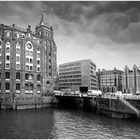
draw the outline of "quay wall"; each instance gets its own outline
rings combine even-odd
[[[140,99],[125,99],[130,103],[136,108],[140,111]]]
[[[138,116],[137,115],[136,111],[133,108],[131,104],[125,102],[128,102],[123,100],[122,100],[118,98],[119,99],[115,98],[117,99],[107,98],[99,98],[101,97],[97,98],[97,110],[98,112],[103,114],[108,115],[111,117],[116,118],[134,117]]]
[[[27,109],[42,108],[47,107],[57,103],[57,101],[55,97],[56,96],[42,96],[44,97],[36,98],[28,98],[30,97],[26,98],[16,98],[14,102],[11,104],[3,104],[1,105],[1,109]]]

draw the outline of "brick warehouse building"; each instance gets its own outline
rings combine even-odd
[[[1,104],[4,108],[15,103],[17,104],[32,105],[34,104],[41,105],[42,101],[42,97],[46,97],[49,92],[53,90],[56,73],[57,69],[56,56],[57,47],[53,38],[53,28],[47,22],[46,14],[47,13],[43,12],[39,25],[35,29],[35,33],[31,30],[31,26],[29,24],[27,30],[17,27],[13,24],[12,26],[8,26],[0,23],[0,86]]]

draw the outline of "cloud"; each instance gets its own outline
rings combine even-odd
[[[48,20],[49,24],[53,26],[54,30],[54,39],[56,42],[58,50],[58,62],[61,63],[70,61],[78,59],[89,58],[95,60],[97,64],[101,67],[106,67],[107,64],[108,68],[111,64],[110,59],[114,60],[114,65],[121,66],[135,62],[134,63],[138,62],[137,58],[134,54],[140,51],[139,44],[140,46],[140,38],[139,40],[140,32],[140,2],[133,2],[121,1],[117,2],[111,1],[64,1],[35,1],[37,2],[29,1],[13,1],[4,2],[0,1],[0,17],[1,21],[9,25],[14,23],[18,26],[25,28],[27,28],[27,25],[31,25],[33,30],[40,20],[42,11],[44,8],[46,11],[48,16]],[[129,56],[133,56],[131,61]]]

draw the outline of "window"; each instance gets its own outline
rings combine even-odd
[[[20,56],[16,56],[16,61],[19,62],[20,62]]]
[[[19,54],[20,54],[20,49],[18,48],[16,48],[16,53]]]
[[[25,83],[25,90],[28,90],[28,85],[29,84]]]
[[[25,74],[25,80],[28,80],[29,74]]]
[[[32,84],[30,84],[30,90],[33,90],[34,85]]]
[[[10,53],[10,48],[8,47],[6,47],[6,53]]]
[[[0,80],[1,78],[1,72],[0,74]]]
[[[16,37],[19,38],[19,33],[16,33]]]
[[[6,61],[9,61],[10,60],[10,56],[8,55],[6,55]]]
[[[37,91],[41,91],[41,85],[37,85]]]
[[[41,76],[39,75],[37,75],[37,81],[41,81]]]
[[[30,63],[33,63],[33,59],[30,59]]]
[[[6,72],[5,75],[5,79],[10,79],[10,72]]]
[[[50,84],[50,81],[46,81],[46,84]]]
[[[40,54],[38,52],[37,54],[37,58],[40,58]]]
[[[10,37],[10,32],[7,32],[6,35],[8,37]]]
[[[16,90],[20,90],[20,84],[18,82],[16,85]]]
[[[1,82],[0,84],[0,91],[1,89]]]
[[[51,76],[51,73],[49,71],[49,76]]]
[[[2,53],[2,48],[0,48],[0,53]]]
[[[6,68],[10,68],[10,64],[8,63],[6,63]]]
[[[29,56],[29,52],[30,51],[26,50],[26,56]]]
[[[30,70],[29,69],[29,66],[27,64],[26,66],[26,71]]]
[[[49,66],[49,69],[51,69],[51,66]]]
[[[29,58],[26,58],[26,63],[29,63]]]
[[[16,64],[16,69],[19,70],[20,70],[20,64]]]
[[[32,57],[33,56],[33,52],[31,50],[30,52],[30,56]]]
[[[6,83],[5,85],[5,89],[8,90],[10,90],[10,83]]]
[[[51,52],[49,52],[49,56],[51,56]]]
[[[20,79],[20,73],[18,71],[16,74],[16,79]]]
[[[32,49],[32,44],[31,43],[27,43],[26,45],[28,49]]]
[[[51,63],[51,59],[49,59],[49,63]]]
[[[37,48],[37,51],[40,51],[40,48]]]
[[[34,69],[32,68],[34,67],[30,66],[30,70]]]
[[[39,65],[40,64],[40,60],[37,60],[37,64]]]
[[[40,71],[40,67],[37,67],[37,71],[39,72]]]
[[[33,80],[33,74],[30,74],[28,78],[29,80]]]

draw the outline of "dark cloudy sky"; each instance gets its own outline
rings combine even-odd
[[[14,23],[18,26],[25,28],[27,28],[29,23],[34,31],[35,26],[39,23],[43,9],[45,9],[47,13],[48,17],[48,22],[53,26],[54,30],[54,38],[57,45],[58,51],[57,55],[58,60],[58,64],[71,61],[85,59],[91,59],[97,64],[97,68],[101,68],[112,69],[116,67],[119,69],[123,69],[126,64],[131,68],[135,64],[140,66],[140,2],[122,1],[117,2],[113,1],[112,2],[108,1],[82,1],[75,2],[77,1],[61,1],[49,1],[24,2],[18,1],[20,2],[4,2],[0,1],[0,22],[6,24],[10,25]]]

